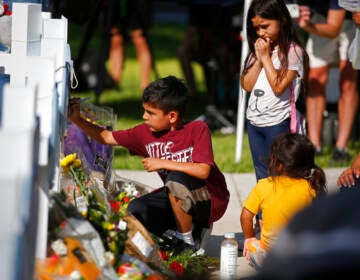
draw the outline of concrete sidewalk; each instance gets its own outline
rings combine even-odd
[[[224,173],[225,177],[230,193],[230,200],[227,210],[222,218],[214,224],[214,225],[210,239],[206,247],[206,252],[208,256],[219,257],[220,251],[220,245],[224,237],[224,232],[234,232],[239,243],[238,276],[240,279],[249,275],[254,272],[253,268],[247,264],[246,260],[242,256],[242,252],[243,236],[240,224],[240,213],[242,208],[243,202],[253,187],[256,183],[255,173]],[[150,187],[151,188],[156,188],[162,186],[162,182],[156,172],[150,173],[145,171],[123,170],[116,170],[116,175],[131,180],[135,181]],[[326,174],[328,187],[329,192],[337,191],[336,180],[344,168],[329,168],[324,170]],[[218,271],[215,271],[213,275],[213,279],[219,279]]]

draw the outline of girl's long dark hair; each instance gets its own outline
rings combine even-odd
[[[315,158],[315,148],[308,138],[306,136],[294,133],[285,133],[287,134],[282,134],[277,137],[272,144],[270,149],[269,164],[269,171],[271,176],[276,176],[285,174],[292,178],[304,178],[308,180],[311,186],[316,192],[317,195],[322,195],[327,192],[326,181],[326,177],[323,169],[316,165],[314,160]],[[278,169],[281,164],[283,167],[280,175]]]
[[[249,52],[245,60],[244,67],[242,75],[246,74],[248,70],[253,64],[255,61],[252,59],[255,55],[255,51],[254,47],[255,41],[259,38],[251,21],[256,15],[266,19],[277,20],[280,22],[280,32],[278,37],[280,68],[278,78],[281,81],[284,77],[288,69],[288,54],[291,43],[296,43],[303,51],[302,57],[304,69],[304,75],[301,90],[302,95],[306,93],[307,81],[309,65],[308,56],[302,44],[298,38],[291,16],[283,0],[253,0],[248,10],[246,23],[247,37],[249,48]]]

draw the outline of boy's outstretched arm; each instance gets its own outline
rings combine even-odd
[[[148,172],[157,171],[161,169],[172,171],[177,171],[182,172],[188,175],[202,180],[206,180],[210,174],[211,169],[210,165],[205,163],[183,162],[177,162],[169,160],[156,158],[144,158],[142,161],[144,167]]]
[[[73,98],[69,100],[68,115],[68,119],[81,129],[83,132],[91,138],[100,143],[110,145],[118,145],[112,134],[112,131],[108,130],[96,125],[89,122],[82,118],[80,114],[80,98]]]

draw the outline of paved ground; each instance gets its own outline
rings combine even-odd
[[[242,231],[239,218],[243,203],[256,181],[254,173],[226,173],[225,176],[230,193],[230,200],[228,208],[223,217],[214,224],[213,230],[209,241],[206,247],[206,251],[209,256],[219,257],[220,251],[220,244],[226,231],[235,232],[236,238],[239,242],[238,276],[240,278],[247,276],[255,271],[248,265],[241,252],[243,239]],[[140,183],[148,186],[151,188],[156,188],[162,185],[162,183],[156,173],[148,173],[144,171],[122,170],[116,170],[117,175]],[[330,168],[325,170],[327,178],[329,192],[337,191],[336,182],[337,178],[344,168]],[[216,269],[213,274],[213,279],[219,279],[219,275]]]

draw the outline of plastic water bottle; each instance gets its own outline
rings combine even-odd
[[[226,238],[222,241],[221,245],[220,262],[220,278],[223,280],[236,279],[237,266],[238,250],[238,243],[235,238],[235,233],[231,232],[226,232],[224,236]]]

